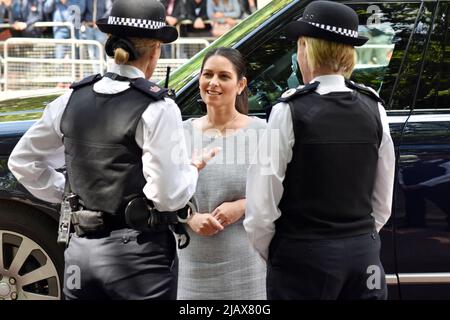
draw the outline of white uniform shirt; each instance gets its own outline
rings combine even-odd
[[[159,211],[174,211],[183,207],[195,192],[198,175],[197,169],[191,165],[187,156],[180,110],[173,100],[167,99],[151,103],[142,115],[141,120],[137,127],[135,138],[137,143],[142,149],[143,174],[147,182],[143,190],[147,198],[151,200]],[[65,183],[65,176],[54,169],[60,168],[65,165],[63,138],[60,128],[61,118],[72,92],[68,92],[50,103],[46,108],[41,118],[25,133],[16,146],[10,156],[8,164],[9,168],[16,178],[22,184],[36,197],[49,202],[56,203],[61,202]],[[129,81],[116,81],[106,77],[94,84],[94,92],[106,94],[114,94],[129,89]],[[144,77],[144,73],[134,66],[113,64],[110,71],[125,77],[132,78]],[[174,155],[180,156],[174,161]]]
[[[287,166],[291,162],[295,139],[290,108],[287,103],[279,103],[273,107],[268,123],[267,130],[267,135],[280,136],[276,140],[280,146],[269,148],[265,145],[259,145],[258,161],[249,167],[248,172],[246,194],[247,199],[244,226],[248,234],[250,241],[263,258],[267,261],[268,255],[268,249],[275,232],[275,221],[280,217],[281,213],[278,206],[283,194],[283,183]],[[379,103],[379,110],[383,131],[383,135],[379,151],[379,156],[377,166],[377,171],[372,198],[372,215],[375,220],[376,228],[378,232],[389,219],[391,212],[395,166],[395,156],[393,143],[390,133],[387,115],[383,106]],[[338,92],[353,91],[345,85],[344,77],[336,75],[318,76],[310,82],[319,81],[320,83],[316,90],[318,94],[323,95],[332,92]],[[262,139],[262,143],[266,143],[271,139]],[[265,157],[272,161],[262,161]]]

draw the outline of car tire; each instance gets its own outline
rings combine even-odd
[[[0,299],[9,300],[58,300],[62,298],[62,290],[64,266],[64,247],[57,243],[57,222],[38,210],[30,208],[24,205],[10,202],[0,203]]]

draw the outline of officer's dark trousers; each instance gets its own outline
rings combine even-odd
[[[267,279],[267,295],[269,300],[294,299],[387,299],[387,291],[384,269],[381,264],[379,255],[380,249],[380,239],[377,232],[348,238],[327,240],[300,240],[288,239],[275,235],[270,246]]]
[[[157,299],[176,299],[177,291],[178,262],[176,254],[176,244],[173,234],[168,230],[158,232],[144,233],[130,229],[113,230],[109,236],[84,238],[73,235],[65,252],[64,293],[67,299],[119,299],[134,300]]]

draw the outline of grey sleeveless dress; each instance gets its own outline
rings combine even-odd
[[[266,268],[263,261],[249,243],[247,235],[243,225],[243,217],[214,236],[199,236],[188,227],[188,231],[191,237],[191,244],[186,248],[178,251],[179,261],[178,299],[250,300],[259,299],[266,299]],[[224,202],[230,202],[245,198],[246,176],[248,167],[256,150],[258,140],[265,128],[265,122],[257,118],[251,118],[248,126],[227,137],[215,137],[204,134],[198,129],[193,127],[191,119],[184,122],[184,126],[188,153],[199,148],[218,146],[222,147],[222,151],[200,172],[196,192],[193,199],[200,213],[209,213]]]

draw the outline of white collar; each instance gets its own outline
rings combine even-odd
[[[320,83],[317,89],[316,89],[319,94],[326,94],[330,92],[351,91],[353,91],[345,85],[345,78],[341,75],[321,75],[323,76],[318,76],[313,79],[310,83],[312,83],[316,81],[320,82]]]
[[[119,65],[114,62],[112,62],[109,72],[112,72],[120,75],[121,76],[133,79],[136,78],[145,78],[145,74],[139,69],[133,66],[129,65]]]

